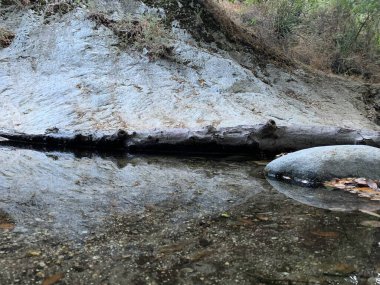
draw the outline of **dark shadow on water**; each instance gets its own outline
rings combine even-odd
[[[270,160],[274,158],[277,153],[258,151],[249,151],[244,149],[244,147],[233,147],[229,148],[228,146],[206,147],[203,150],[201,145],[196,147],[198,150],[192,150],[192,148],[172,146],[166,146],[161,149],[157,148],[150,151],[145,149],[136,150],[106,149],[97,149],[95,148],[91,149],[67,147],[60,145],[30,144],[25,142],[9,141],[0,141],[0,147],[11,147],[21,149],[27,149],[44,152],[59,152],[72,153],[77,157],[88,157],[99,156],[104,158],[111,157],[119,158],[120,157],[125,157],[129,155],[150,156],[160,156],[180,158],[182,157],[216,159],[221,159],[234,160],[234,158],[241,160],[245,159],[248,160]]]

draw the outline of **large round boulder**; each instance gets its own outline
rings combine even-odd
[[[380,149],[373,147],[361,145],[340,145],[338,146],[328,146],[311,148],[291,153],[274,160],[266,166],[264,171],[268,177],[284,179],[290,179],[295,182],[311,183],[327,181],[333,178],[356,177],[363,177],[373,179],[380,179]]]

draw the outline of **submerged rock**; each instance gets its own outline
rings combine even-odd
[[[329,180],[333,178],[354,177],[363,177],[373,179],[380,179],[380,149],[373,147],[361,145],[340,145],[338,146],[328,146],[311,148],[295,152],[279,158],[268,164],[264,171],[268,177],[284,179],[290,179],[295,182],[307,183],[312,182],[321,182]]]

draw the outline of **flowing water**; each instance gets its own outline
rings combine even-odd
[[[308,189],[307,195],[293,195],[304,190],[294,188],[277,191],[262,177],[263,163],[258,163],[254,158],[232,157],[184,158],[156,156],[110,155],[78,153],[50,152],[0,147],[0,284],[41,284],[44,280],[48,284],[380,284],[380,219],[354,210],[358,208],[375,211],[379,205],[361,201],[355,208],[356,197],[346,209],[345,200],[335,193],[333,205]]]

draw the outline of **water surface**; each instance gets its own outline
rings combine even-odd
[[[215,158],[144,156],[112,156],[96,155],[80,156],[70,153],[48,152],[2,147],[0,154],[0,284],[38,284],[50,276],[59,276],[62,284],[380,284],[379,219],[356,211],[338,212],[302,204],[275,190],[262,176],[263,166],[252,158],[231,157]]]

